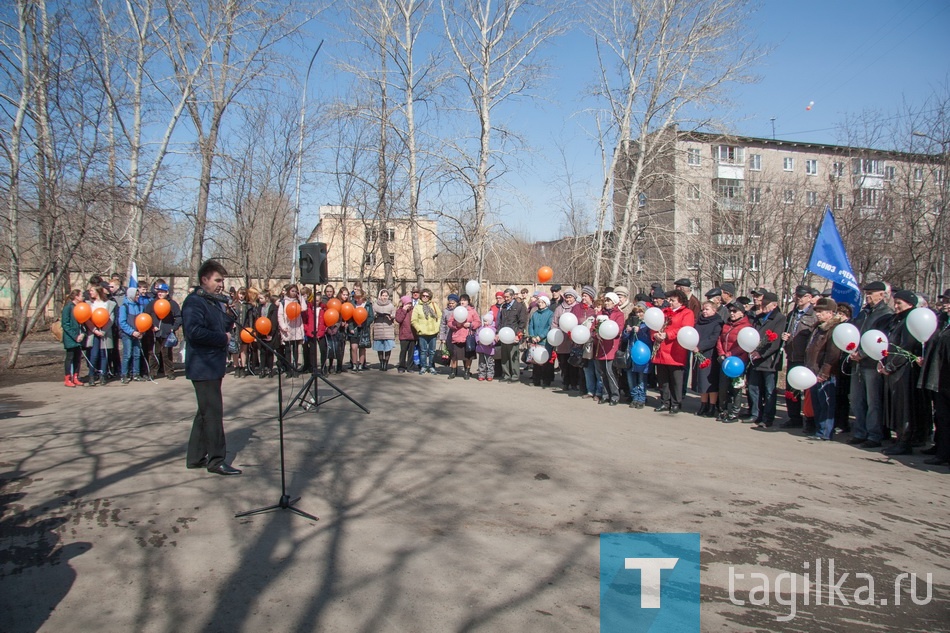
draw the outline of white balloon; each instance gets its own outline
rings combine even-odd
[[[485,346],[489,346],[494,342],[494,338],[495,334],[493,330],[487,327],[483,327],[478,331],[477,338],[480,343]]]
[[[490,310],[489,312],[482,316],[482,322],[485,324],[489,324],[493,323],[494,318],[493,314]]]
[[[646,309],[643,319],[644,323],[652,330],[660,330],[665,325],[665,317],[661,309],[654,307]]]
[[[565,336],[564,332],[557,328],[552,328],[548,333],[546,338],[547,338],[548,343],[554,347],[558,347],[563,343]]]
[[[571,330],[571,338],[574,343],[582,345],[588,342],[590,338],[590,329],[585,325],[578,325]]]
[[[677,341],[685,350],[692,350],[696,348],[699,342],[700,336],[697,330],[691,326],[684,326],[677,332]]]
[[[558,324],[559,328],[566,333],[571,332],[578,326],[578,318],[573,313],[565,312],[560,318]]]
[[[794,389],[802,391],[808,389],[817,383],[817,377],[811,370],[803,366],[796,366],[788,371],[786,379],[788,385]]]
[[[504,327],[499,330],[498,334],[500,342],[507,344],[511,344],[515,342],[516,338],[516,334],[512,328],[508,327]]]
[[[861,336],[857,327],[850,323],[842,323],[833,328],[832,334],[834,344],[841,350],[850,353],[857,351]]]
[[[599,337],[604,340],[611,340],[615,338],[619,335],[620,329],[616,322],[608,319],[602,322],[598,330]]]
[[[480,283],[476,280],[469,280],[465,286],[465,290],[467,294],[471,297],[477,297],[480,291]]]
[[[875,360],[880,360],[884,357],[883,352],[889,347],[889,342],[886,334],[878,330],[869,330],[862,335],[861,340],[861,348],[867,356]]]
[[[747,327],[740,330],[737,339],[737,344],[746,352],[750,353],[756,349],[761,341],[761,335],[754,327]]]
[[[926,343],[937,329],[937,319],[935,313],[931,310],[927,308],[916,308],[911,310],[906,320],[908,330],[913,337],[922,343]]]
[[[547,363],[550,357],[549,351],[542,345],[536,345],[532,351],[532,357],[533,361],[537,364],[543,364]]]
[[[456,322],[461,324],[466,322],[468,319],[468,308],[462,305],[455,307],[452,314]]]

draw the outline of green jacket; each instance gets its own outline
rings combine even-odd
[[[74,304],[70,301],[64,306],[61,317],[61,324],[63,332],[62,342],[65,349],[68,350],[80,347],[81,343],[77,339],[83,331],[82,327],[75,318],[73,314]]]

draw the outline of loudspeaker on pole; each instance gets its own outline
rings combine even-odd
[[[301,244],[298,248],[299,252],[300,282],[306,284],[316,284],[318,285],[327,283],[328,279],[327,246],[325,243],[315,242]]]

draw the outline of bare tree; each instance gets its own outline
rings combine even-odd
[[[599,85],[593,95],[604,103],[603,125],[599,139],[606,158],[599,210],[603,214],[614,204],[614,232],[608,280],[612,283],[617,280],[628,252],[631,230],[637,223],[637,197],[646,188],[645,175],[655,168],[654,164],[670,147],[677,135],[665,133],[676,125],[688,124],[685,110],[697,111],[721,97],[723,87],[731,82],[745,79],[744,73],[755,57],[744,40],[743,17],[749,8],[746,0],[595,0],[589,4],[587,26],[595,41],[599,61]],[[601,280],[600,261],[606,252],[600,247],[595,260],[595,284]],[[615,187],[619,173],[625,181],[622,188]]]
[[[502,104],[515,98],[527,96],[542,76],[540,48],[551,39],[564,31],[563,5],[522,0],[440,0],[444,24],[449,45],[458,65],[455,74],[465,91],[465,95],[477,120],[477,136],[472,147],[462,141],[451,144],[455,156],[449,160],[450,169],[472,195],[474,215],[470,230],[468,254],[472,260],[471,268],[479,279],[483,278],[491,206],[489,196],[490,185],[505,174],[504,153],[517,138],[515,133],[500,126],[492,113]]]

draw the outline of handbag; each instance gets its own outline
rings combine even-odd
[[[369,348],[371,345],[370,337],[370,333],[368,328],[362,328],[362,331],[359,333],[358,346],[362,348]]]
[[[472,353],[476,352],[477,340],[476,336],[474,332],[470,332],[466,337],[465,344],[465,351],[468,353]]]
[[[169,348],[175,347],[179,342],[173,330],[169,334],[164,343],[164,347]]]
[[[435,361],[440,364],[446,366],[450,364],[451,358],[450,354],[446,346],[443,344],[439,349],[436,354]]]
[[[618,352],[615,357],[613,361],[613,367],[620,370],[626,370],[630,368],[632,363],[631,359],[628,353],[625,351],[623,352]]]
[[[228,343],[228,353],[234,355],[232,354],[237,354],[240,350],[239,343],[239,339],[236,337],[232,337]]]
[[[581,367],[584,365],[583,350],[584,350],[583,346],[573,345],[570,349],[568,359],[568,363],[572,366],[577,367]]]

